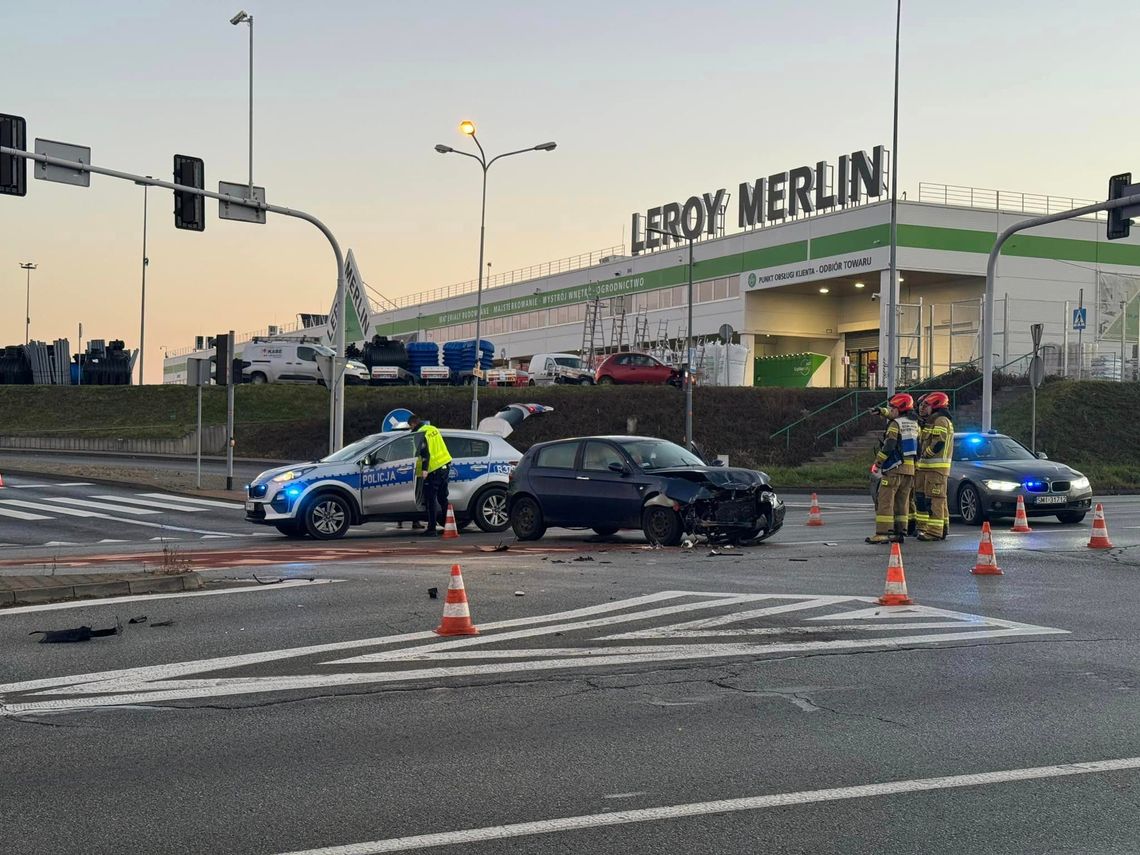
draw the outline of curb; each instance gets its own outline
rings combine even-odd
[[[172,576],[158,576],[134,580],[116,579],[103,582],[90,582],[73,585],[58,585],[12,590],[0,590],[0,606],[15,605],[30,605],[77,599],[93,599],[155,593],[173,593],[198,590],[204,586],[198,573],[191,572]]]

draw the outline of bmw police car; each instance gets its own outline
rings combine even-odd
[[[274,526],[288,537],[341,538],[351,526],[373,521],[399,521],[427,519],[422,499],[423,473],[415,435],[405,430],[370,435],[317,462],[275,468],[261,474],[247,486],[246,519],[254,523]],[[496,432],[440,429],[452,458],[448,493],[459,527],[473,521],[482,531],[497,532],[507,529],[506,491],[509,473],[523,455]]]

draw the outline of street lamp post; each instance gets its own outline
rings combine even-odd
[[[481,316],[484,258],[485,240],[485,218],[487,179],[488,171],[495,161],[505,157],[535,151],[553,151],[556,147],[556,142],[546,142],[528,148],[502,153],[488,160],[484,151],[476,136],[476,127],[473,122],[464,120],[459,127],[461,132],[473,140],[479,151],[478,155],[458,150],[443,144],[436,145],[435,150],[441,154],[455,153],[472,158],[480,164],[482,171],[482,189],[477,296],[475,338],[475,355],[477,372],[479,371],[481,358]],[[478,429],[478,394],[480,377],[478,372],[472,379],[471,430]]]
[[[253,101],[254,57],[253,27],[254,19],[252,15],[242,10],[229,20],[232,25],[236,26],[242,23],[247,23],[249,27],[249,131],[248,135],[249,161],[248,198],[253,200]]]
[[[21,269],[23,269],[27,272],[26,281],[26,314],[25,337],[25,346],[29,345],[30,313],[30,274],[32,270],[37,269],[37,265],[30,262],[20,264]]]
[[[694,267],[693,254],[694,238],[682,236],[646,225],[646,232],[653,232],[677,240],[688,240],[688,269],[687,320],[685,354],[683,363],[684,373],[683,380],[685,388],[685,433],[686,449],[693,451],[693,375],[691,362],[693,331],[693,271]]]
[[[147,254],[147,209],[149,184],[141,182],[134,182],[144,188],[144,215],[142,237],[142,262],[141,285],[140,314],[139,368],[139,386],[144,384],[145,325],[146,272],[149,262]],[[152,180],[152,176],[146,176]]]
[[[894,92],[891,160],[890,253],[890,278],[888,303],[887,358],[887,395],[892,398],[896,390],[898,353],[896,305],[897,307],[899,284],[897,264],[897,193],[898,103],[899,81],[899,51],[901,24],[901,0],[897,0],[894,78]]]

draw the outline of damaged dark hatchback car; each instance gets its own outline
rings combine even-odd
[[[677,546],[686,535],[707,537],[710,542],[738,544],[758,542],[774,534],[782,526],[786,508],[771,488],[767,474],[753,470],[710,465],[680,446],[659,438],[628,436],[602,436],[560,440],[531,446],[510,476],[508,491],[509,514],[513,530],[520,541],[541,539],[548,527],[588,528],[603,536],[625,529],[641,529],[651,544]]]

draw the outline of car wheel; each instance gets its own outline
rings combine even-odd
[[[1064,524],[1080,524],[1086,516],[1087,511],[1067,511],[1057,513],[1058,520]]]
[[[680,543],[683,534],[681,521],[679,515],[669,507],[653,506],[644,511],[642,519],[644,533],[650,544],[665,546],[675,546]]]
[[[979,491],[973,484],[965,483],[959,489],[957,502],[959,515],[964,523],[968,525],[981,525],[987,518],[982,509],[982,500]]]
[[[473,503],[471,513],[476,525],[484,532],[501,532],[507,529],[511,521],[507,509],[507,501],[506,490],[501,487],[489,487],[477,494]]]
[[[593,381],[588,378],[582,378],[579,382],[579,384],[584,386],[593,385]]]
[[[327,493],[316,496],[308,502],[304,511],[304,526],[308,533],[317,540],[329,540],[343,537],[351,523],[350,509],[346,500],[336,494]]]
[[[249,382],[253,384],[264,384],[268,382],[265,374],[259,372],[251,374]]]
[[[533,498],[525,496],[517,499],[510,511],[511,526],[517,538],[521,541],[537,540],[543,536],[546,530],[541,509],[537,502]]]
[[[534,380],[532,379],[527,381],[527,386],[532,387],[536,385]]]
[[[282,534],[289,538],[296,539],[300,539],[306,537],[308,533],[304,527],[303,523],[296,521],[291,521],[286,523],[279,523],[275,525],[276,529]]]
[[[600,536],[610,536],[616,533],[620,528],[616,526],[596,526],[591,529]]]
[[[597,380],[599,385],[611,385],[615,382],[612,377],[607,375],[608,376],[603,376]]]

